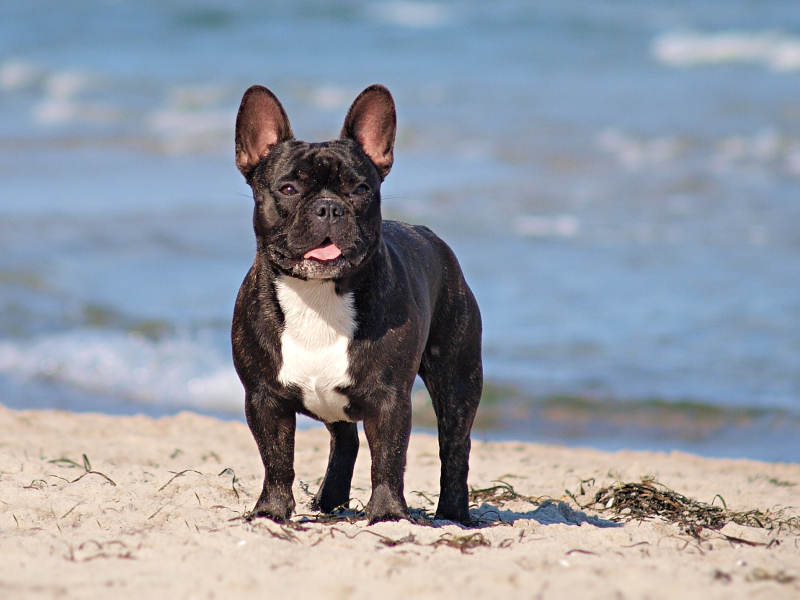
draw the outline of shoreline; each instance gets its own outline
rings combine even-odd
[[[663,519],[614,523],[607,512],[579,508],[570,496],[586,486],[586,499],[600,486],[654,477],[669,489],[710,505],[721,501],[732,511],[774,511],[784,506],[784,519],[800,519],[800,464],[705,458],[680,452],[614,452],[519,442],[473,442],[470,486],[489,489],[500,481],[512,486],[518,497],[503,501],[489,495],[474,504],[473,517],[484,520],[483,527],[467,528],[445,522],[418,524],[406,521],[367,526],[365,520],[318,521],[305,505],[325,470],[328,432],[315,428],[297,432],[295,493],[298,516],[283,526],[265,520],[241,521],[241,514],[251,508],[260,490],[263,468],[246,425],[185,412],[157,419],[143,416],[123,417],[47,410],[17,411],[0,407],[1,444],[0,590],[17,598],[70,597],[262,597],[266,590],[289,598],[383,596],[555,598],[575,594],[587,597],[648,597],[735,598],[761,594],[771,598],[798,597],[800,584],[800,528],[777,527],[771,530],[728,523],[722,530],[702,529],[698,537]],[[417,516],[432,512],[438,487],[437,442],[432,436],[414,433],[408,453],[405,497]],[[369,455],[364,442],[356,465],[351,506],[365,503],[369,495]]]
[[[536,396],[522,392],[518,387],[490,382],[486,386],[472,434],[473,440],[555,444],[577,448],[586,447],[609,452],[626,449],[657,452],[681,451],[709,458],[749,459],[770,462],[800,463],[800,446],[794,442],[800,434],[800,414],[785,407],[759,407],[751,408],[696,401],[672,401],[661,399],[630,400],[569,395]],[[6,407],[14,409],[65,410],[82,414],[95,413],[124,417],[142,414],[154,418],[173,416],[188,411],[225,421],[245,422],[242,402],[232,409],[150,403],[93,395],[61,387],[54,389],[26,381],[27,391],[20,395],[20,389],[4,387],[0,378],[0,397],[10,392],[11,401],[6,396]],[[413,431],[436,435],[436,421],[427,394],[423,388],[415,391],[412,397]],[[321,423],[300,416],[299,429],[322,427]]]

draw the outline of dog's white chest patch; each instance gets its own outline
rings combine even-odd
[[[350,421],[343,408],[350,402],[347,397],[338,392],[335,388],[352,384],[348,371],[348,346],[356,328],[353,294],[337,295],[333,281],[303,280],[282,276],[276,282],[277,297],[285,318],[285,326],[281,339],[282,365],[277,379],[285,385],[294,384],[301,389],[304,407],[325,422]]]

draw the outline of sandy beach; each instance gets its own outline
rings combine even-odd
[[[295,495],[299,512],[291,524],[281,526],[263,519],[248,523],[240,518],[255,502],[263,477],[256,447],[245,425],[187,413],[159,419],[47,411],[13,411],[0,407],[0,462],[0,596],[7,598],[369,598],[752,598],[800,598],[800,532],[796,527],[800,510],[800,465],[709,459],[681,453],[605,452],[514,442],[473,444],[470,481],[474,489],[492,487],[498,479],[513,487],[517,498],[476,501],[473,515],[485,524],[471,529],[444,522],[425,523],[424,510],[432,512],[438,487],[437,443],[431,435],[413,435],[406,474],[406,497],[419,521],[376,524],[354,518],[322,523],[305,506],[324,472],[328,440],[324,429],[297,432]],[[669,489],[702,502],[720,504],[719,494],[731,511],[784,509],[782,520],[794,519],[795,529],[785,526],[767,529],[730,523],[720,530],[703,529],[694,537],[677,524],[658,519],[614,523],[611,511],[581,510],[565,490],[577,495],[583,507],[600,486],[640,481],[643,476],[653,477]],[[367,501],[369,493],[369,456],[363,443],[354,478],[353,507]]]

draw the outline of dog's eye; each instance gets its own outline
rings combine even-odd
[[[282,186],[279,191],[284,195],[288,196],[296,194],[297,192],[296,188],[292,185],[286,184],[286,185]]]
[[[369,190],[368,186],[364,184],[359,184],[354,191],[355,195],[363,196],[367,194]]]

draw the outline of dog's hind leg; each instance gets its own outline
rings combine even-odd
[[[460,326],[444,332],[432,330],[422,361],[419,373],[430,394],[437,421],[441,466],[439,502],[435,517],[470,524],[467,478],[471,445],[470,434],[481,396],[483,381],[481,353],[481,334],[480,319],[477,310],[466,315],[461,313]]]
[[[339,507],[349,507],[351,481],[359,446],[357,424],[343,421],[325,424],[331,436],[329,460],[325,476],[321,485],[311,504],[312,509],[328,513]]]

